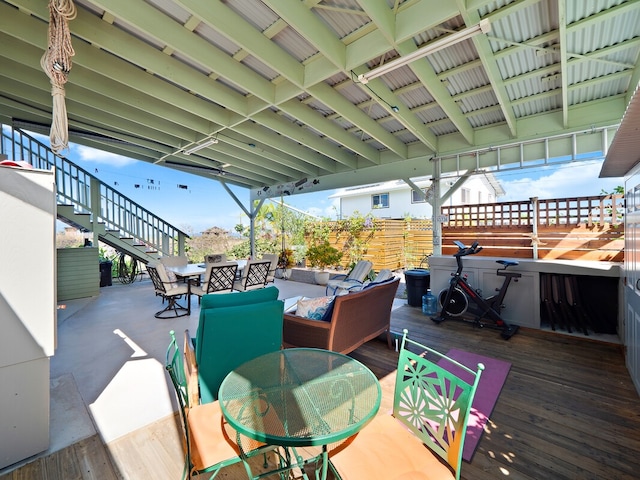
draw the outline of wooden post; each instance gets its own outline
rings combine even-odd
[[[538,259],[538,241],[539,243],[538,234],[539,217],[538,206],[538,197],[531,197],[530,200],[532,204],[533,215],[532,224],[532,253],[533,259]]]

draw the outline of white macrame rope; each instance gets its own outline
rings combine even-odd
[[[48,47],[41,59],[41,66],[44,72],[49,76],[52,87],[53,104],[52,109],[52,124],[50,134],[50,141],[51,149],[57,154],[68,148],[68,125],[65,98],[65,91],[64,86],[72,66],[71,58],[75,55],[72,45],[68,22],[76,17],[76,10],[73,0],[49,0],[50,19],[48,31]]]

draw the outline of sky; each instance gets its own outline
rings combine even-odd
[[[196,234],[214,226],[233,231],[238,222],[248,226],[248,219],[241,209],[217,181],[109,153],[80,145],[70,144],[66,157],[124,195],[183,231]],[[617,185],[623,185],[623,178],[598,178],[602,161],[584,161],[530,169],[499,172],[494,174],[506,192],[498,201],[511,201],[524,200],[536,196],[541,199],[599,195],[604,191],[611,192]],[[338,200],[328,198],[335,190],[288,196],[284,198],[285,202],[295,208],[320,217],[336,218]],[[247,206],[249,200],[249,190],[230,186],[235,195]]]

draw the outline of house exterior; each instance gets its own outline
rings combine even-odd
[[[329,198],[339,198],[338,218],[345,218],[353,215],[356,211],[364,215],[371,214],[378,218],[393,219],[410,218],[431,218],[433,211],[432,206],[406,183],[402,179],[374,184],[347,188],[339,190]],[[506,194],[499,183],[492,174],[486,173],[482,175],[474,175],[470,177],[447,199],[446,203],[452,205],[474,204],[495,202],[498,197]],[[431,193],[430,188],[432,184],[430,176],[411,180],[429,197]],[[440,189],[443,196],[453,185],[457,178],[442,179]]]

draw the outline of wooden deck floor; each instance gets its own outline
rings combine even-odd
[[[638,479],[640,474],[640,399],[626,370],[621,346],[548,332],[523,329],[509,341],[502,340],[496,330],[477,329],[466,323],[448,322],[438,325],[426,320],[417,308],[405,306],[393,312],[392,328],[397,332],[407,327],[411,337],[444,352],[454,347],[512,362],[512,368],[472,461],[463,463],[462,478],[466,480],[573,479]],[[5,475],[0,480],[141,479],[179,479],[182,471],[182,459],[177,425],[171,417],[105,445],[95,436]],[[369,366],[380,379],[384,394],[382,415],[390,410],[397,354],[387,349],[385,342],[374,340],[353,352],[352,356]],[[231,467],[216,478],[245,479],[243,470]]]

